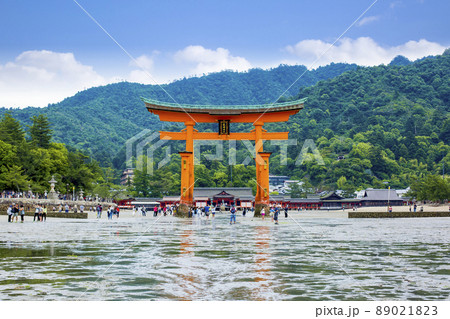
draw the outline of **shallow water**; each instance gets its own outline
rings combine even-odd
[[[293,219],[280,218],[280,225],[274,225],[268,220],[264,221],[238,216],[236,225],[229,225],[227,215],[219,216],[214,220],[195,219],[185,220],[168,217],[121,218],[113,221],[91,219],[87,220],[50,219],[43,223],[31,222],[7,224],[3,219],[0,224],[0,300],[444,300],[450,297],[450,218],[400,219],[361,219],[327,218],[298,219],[298,213]]]

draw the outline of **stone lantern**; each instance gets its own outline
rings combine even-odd
[[[84,196],[83,198],[84,193],[82,189],[79,191],[79,199],[80,201],[84,201]]]
[[[48,195],[48,199],[57,199],[58,197],[58,196],[55,190],[55,185],[57,182],[54,178],[53,174],[52,177],[50,181],[49,180],[50,186],[50,191]]]

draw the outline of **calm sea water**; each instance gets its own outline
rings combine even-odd
[[[46,223],[31,222],[7,224],[4,218],[0,224],[0,300],[444,300],[450,297],[450,218],[397,219],[298,218],[299,214],[295,214],[294,219],[281,217],[279,225],[273,225],[270,220],[263,221],[238,216],[236,225],[229,225],[227,215],[220,215],[214,220],[199,219],[183,220],[169,216],[158,218],[151,217],[121,218],[113,221],[91,219],[87,220],[49,219]]]

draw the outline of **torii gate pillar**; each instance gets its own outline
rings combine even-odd
[[[255,212],[258,216],[263,206],[268,206],[270,201],[269,194],[269,158],[272,153],[270,152],[258,152],[256,158],[255,157],[257,176],[257,190],[255,198]]]
[[[193,166],[193,152],[179,152],[181,159],[181,186],[180,203],[189,206],[193,205],[193,185],[194,181],[193,180],[194,176],[193,171],[194,167]]]

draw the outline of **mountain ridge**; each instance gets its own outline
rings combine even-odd
[[[126,82],[120,82],[84,90],[58,103],[50,104],[46,107],[40,108],[29,107],[21,109],[0,108],[0,115],[8,111],[24,125],[30,125],[30,117],[45,114],[51,123],[54,131],[54,141],[61,142],[84,151],[98,160],[105,164],[107,158],[112,159],[117,151],[123,146],[127,139],[145,128],[160,129],[162,125],[156,116],[147,112],[145,106],[139,97],[150,97],[165,102],[174,102],[158,85],[149,85]],[[180,103],[213,104],[260,104],[276,102],[279,96],[303,73],[302,77],[288,92],[288,97],[297,93],[300,87],[313,85],[319,81],[333,77],[356,68],[356,64],[347,64],[337,63],[309,71],[302,65],[291,66],[283,65],[268,70],[252,69],[245,72],[223,71],[202,76],[178,80],[161,86],[165,90]]]

